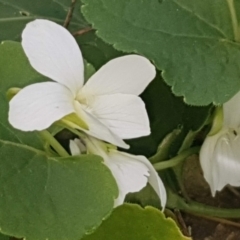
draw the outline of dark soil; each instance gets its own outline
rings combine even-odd
[[[229,188],[227,187],[224,189],[213,198],[211,195],[208,185],[204,179],[202,173],[198,158],[197,156],[192,156],[186,160],[184,168],[184,182],[187,193],[190,198],[191,199],[201,203],[221,208],[240,208],[240,193],[239,189],[235,188]],[[188,231],[194,240],[240,240],[240,228],[220,223],[221,222],[214,221],[184,213],[182,213],[182,217]],[[240,220],[228,219],[231,221],[240,222]]]

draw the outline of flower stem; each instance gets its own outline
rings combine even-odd
[[[191,147],[196,136],[199,132],[201,129],[201,128],[198,130],[194,131],[190,130],[186,136],[178,152],[178,154],[179,154],[188,149]]]
[[[186,202],[187,201],[169,189],[167,189],[168,195],[167,207],[173,209],[178,209],[191,214],[197,214],[204,215],[212,217],[225,218],[240,218],[240,209],[234,209],[222,208],[214,207],[199,203],[194,201],[190,201]]]
[[[68,157],[69,155],[68,153],[56,139],[46,130],[42,130],[44,131],[40,131],[39,134],[42,138],[48,142],[61,157]]]
[[[163,161],[169,156],[169,150],[172,144],[176,139],[181,132],[181,129],[176,129],[171,132],[172,133],[167,134],[159,145],[157,150],[156,154],[149,158],[152,164]]]
[[[193,154],[198,153],[200,149],[200,147],[194,147],[189,149],[188,149],[181,152],[180,154],[173,158],[169,160],[168,160],[153,164],[153,165],[157,172],[164,169],[173,167],[177,165]]]

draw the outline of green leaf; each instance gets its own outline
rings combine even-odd
[[[109,169],[102,163],[102,159],[98,156],[91,155],[87,155],[65,158],[53,158],[47,157],[45,153],[37,150],[28,146],[0,140],[0,197],[0,204],[1,208],[0,215],[0,228],[3,233],[20,238],[23,237],[30,240],[41,240],[45,239],[54,240],[68,239],[75,240],[79,240],[84,234],[89,233],[99,226],[103,219],[109,216],[113,207],[114,198],[117,196],[117,188],[116,183]]]
[[[10,237],[2,234],[0,232],[0,240],[10,240]]]
[[[85,83],[96,71],[93,65],[89,63],[85,60],[84,61],[84,77]]]
[[[209,114],[210,106],[204,107],[197,107],[186,105],[180,97],[176,97],[172,94],[171,90],[164,82],[159,72],[156,77],[150,84],[141,96],[146,105],[146,108],[149,116],[151,128],[151,135],[137,139],[132,140],[127,142],[131,145],[130,152],[134,154],[141,154],[145,155],[149,157],[153,155],[156,151],[160,143],[165,137],[166,135],[170,133],[175,129],[179,129],[180,133],[176,139],[176,145],[172,146],[171,154],[174,155],[180,146],[187,133],[191,130],[197,130],[205,121]]]
[[[149,239],[158,240],[190,240],[190,238],[184,237],[181,233],[176,224],[172,219],[165,217],[163,213],[156,209],[152,207],[147,207],[144,209],[137,205],[129,204],[125,204],[115,209],[111,216],[103,222],[101,226],[92,234],[84,238],[84,240],[126,240],[151,240]]]
[[[112,59],[119,57],[124,55],[124,52],[120,52],[115,49],[110,45],[104,42],[98,37],[96,35],[94,31],[91,31],[87,33],[76,37],[76,39],[79,45],[81,50],[84,57],[89,63],[93,64],[96,69],[99,69],[103,65]]]
[[[48,19],[56,22],[63,25],[69,9],[71,5],[71,0],[34,0],[34,4],[26,0],[0,0],[0,42],[4,40],[20,40],[21,33],[27,23],[36,19]],[[74,11],[73,14],[72,19],[69,26],[69,30],[72,32],[85,28],[87,24],[79,11]],[[77,0],[75,7],[78,10],[81,4],[80,0]]]
[[[36,82],[45,81],[48,79],[37,72],[31,67],[25,54],[24,53],[20,43],[16,42],[8,41],[0,43],[0,90],[5,93],[9,88],[16,87],[21,88],[27,85]]]
[[[240,90],[240,83],[239,79],[240,73],[240,33],[237,13],[240,12],[240,5],[238,1],[222,0],[197,0],[193,1],[185,0],[118,0],[114,1],[110,0],[82,0],[86,4],[81,8],[84,15],[97,31],[98,36],[108,43],[113,44],[116,49],[128,52],[135,52],[145,56],[154,61],[158,69],[163,71],[163,78],[171,87],[176,96],[184,96],[184,99],[187,103],[195,105],[206,105],[212,102],[219,104],[224,103]]]

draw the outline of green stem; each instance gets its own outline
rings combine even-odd
[[[193,154],[198,153],[200,149],[200,147],[194,147],[189,149],[188,149],[181,152],[180,154],[173,158],[172,159],[161,162],[154,164],[153,165],[157,172],[164,169],[173,167],[177,165]]]
[[[159,145],[156,154],[149,158],[152,164],[163,161],[168,157],[169,157],[169,150],[172,144],[176,139],[180,133],[181,131],[181,129],[176,129],[171,132],[172,133],[167,134],[160,144]]]
[[[170,190],[168,188],[168,196],[167,207],[169,208],[182,210],[182,211],[190,213],[203,215],[215,217],[224,218],[240,218],[240,209],[233,209],[221,208],[213,207],[193,201],[186,202],[183,198],[174,193]]]
[[[61,157],[69,157],[69,154],[68,153],[56,139],[46,130],[42,130],[44,131],[40,131],[39,134],[42,138],[48,142]]]
[[[234,34],[234,38],[236,42],[240,42],[240,33],[238,23],[238,21],[235,8],[234,4],[234,0],[226,0],[229,8],[232,22],[233,30]]]
[[[194,131],[190,130],[186,136],[178,152],[179,153],[183,152],[185,150],[190,148],[193,143],[194,140],[199,131],[200,130]]]

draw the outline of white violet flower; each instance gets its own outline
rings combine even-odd
[[[136,55],[131,55],[120,57],[110,61],[92,76],[90,78],[84,86],[84,68],[82,54],[74,38],[66,29],[55,23],[47,20],[36,20],[27,24],[22,34],[22,45],[30,63],[35,70],[54,81],[37,83],[27,86],[18,92],[10,101],[9,120],[13,127],[25,131],[43,130],[47,128],[56,121],[62,119],[66,122],[90,135],[123,148],[128,148],[128,145],[121,139],[128,139],[148,135],[150,134],[149,120],[143,101],[138,96],[154,78],[156,73],[154,66],[146,58]]]
[[[225,185],[229,184],[233,186],[240,186],[240,91],[231,99],[223,105],[223,119],[220,119],[222,126],[218,129],[217,133],[211,134],[212,130],[205,140],[202,146],[200,153],[200,163],[203,170],[204,177],[210,186],[211,190],[213,196],[215,196],[216,192],[221,190]],[[221,112],[219,117],[221,118]]]
[[[133,192],[137,192],[146,186],[148,181],[158,195],[161,201],[162,208],[164,208],[166,204],[166,191],[164,186],[158,174],[146,157],[142,156],[137,156],[116,150],[113,146],[109,147],[103,142],[95,138],[89,136],[85,136],[83,140],[84,144],[78,139],[70,140],[70,150],[72,155],[79,155],[82,153],[87,151],[89,153],[101,156],[103,159],[105,164],[110,170],[115,179],[118,186],[119,192],[118,198],[115,201],[114,206],[116,207],[123,204],[126,194]]]

